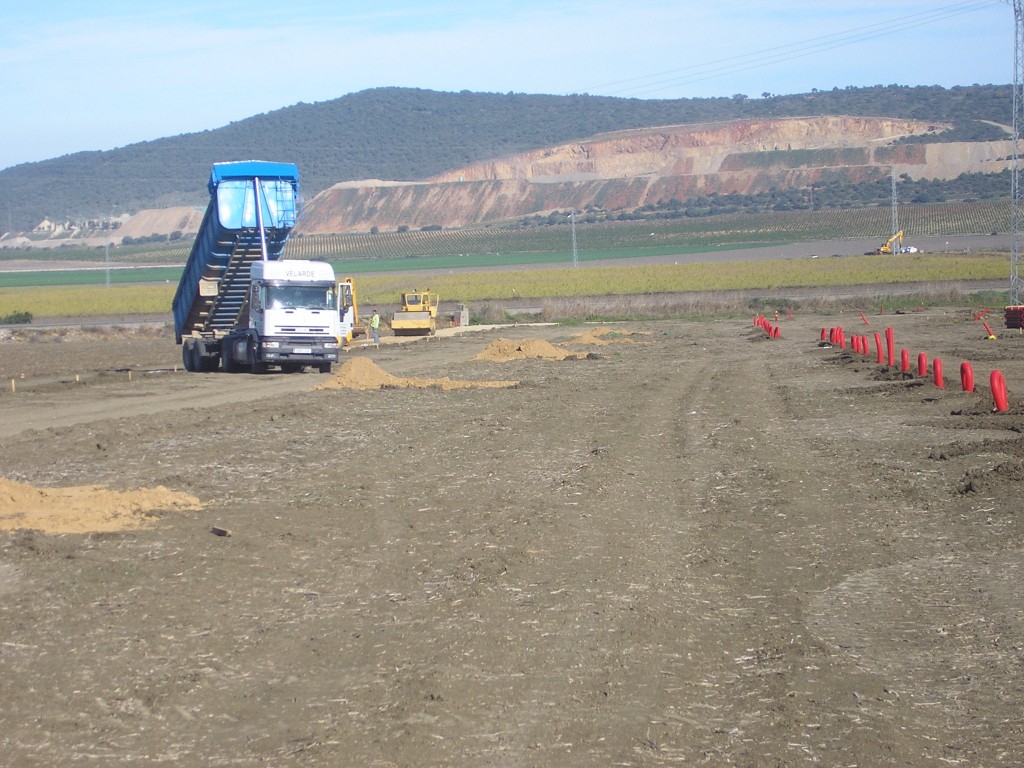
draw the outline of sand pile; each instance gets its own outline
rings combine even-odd
[[[610,329],[606,327],[598,327],[575,337],[570,343],[601,346],[605,345],[621,343],[635,343],[631,337],[639,332]]]
[[[316,386],[315,390],[340,389],[374,390],[384,388],[420,388],[435,387],[444,390],[471,388],[502,388],[518,386],[519,381],[458,381],[445,377],[433,379],[427,378],[401,378],[388,373],[375,364],[371,359],[364,357],[356,357],[343,364],[332,378]]]
[[[581,359],[586,358],[586,353],[580,353],[559,348],[545,340],[512,340],[501,338],[491,343],[474,358],[477,360],[499,362],[530,358],[536,358],[552,360],[563,360],[568,358]]]
[[[198,499],[188,494],[171,491],[162,486],[126,492],[111,491],[98,486],[84,486],[64,488],[40,488],[0,478],[0,530],[32,529],[52,533],[76,533],[110,531],[140,528],[154,521],[147,513],[158,510],[202,510],[202,505]]]

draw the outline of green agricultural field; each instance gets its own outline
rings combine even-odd
[[[1008,274],[1007,255],[989,254],[972,255],[929,253],[900,256],[857,256],[836,258],[681,264],[652,264],[533,270],[524,269],[463,271],[431,276],[429,288],[439,293],[443,300],[467,302],[513,298],[542,299],[566,297],[778,289],[907,283],[931,283],[1005,279]],[[163,283],[151,285],[0,287],[0,317],[24,311],[37,318],[57,316],[78,317],[145,314],[169,314],[177,283]],[[399,293],[412,287],[416,272],[387,272],[357,278],[357,292],[362,305],[395,303]]]
[[[340,275],[355,275],[362,304],[395,302],[401,290],[424,286],[423,270],[432,270],[429,286],[446,300],[468,302],[495,299],[704,292],[1008,279],[1009,267],[1007,254],[924,254],[787,260],[615,266],[586,266],[591,262],[739,249],[758,246],[859,238],[876,235],[880,245],[892,222],[889,208],[807,211],[581,224],[577,226],[578,259],[584,268],[529,270],[531,265],[567,262],[572,256],[569,225],[484,227],[471,229],[338,235],[293,236],[287,247],[288,258],[329,260]],[[178,242],[173,247],[135,246],[108,250],[66,247],[53,252],[0,251],[0,264],[16,259],[39,262],[38,271],[0,271],[0,318],[26,312],[35,317],[167,314],[189,249]],[[901,225],[911,237],[1006,232],[1010,215],[1005,201],[902,206]],[[82,269],[52,269],[54,261],[82,265]]]
[[[170,317],[170,309],[176,285],[134,285],[112,284],[108,286],[38,286],[11,288],[0,288],[0,318],[20,312],[29,312],[34,318],[47,317],[85,317],[119,315],[156,314],[166,313]]]
[[[887,207],[842,210],[814,210],[639,221],[619,221],[577,225],[578,256],[581,261],[651,255],[679,254],[814,241],[851,239],[876,236],[880,245],[891,233],[891,210]],[[493,227],[425,232],[391,232],[375,234],[319,235],[293,238],[288,245],[291,257],[350,263],[354,272],[379,259],[423,259],[430,256],[455,260],[450,266],[492,266],[503,259],[509,263],[531,263],[530,257],[541,261],[564,260],[571,251],[571,237],[569,224],[553,226],[517,227]],[[992,202],[907,205],[900,208],[901,226],[910,237],[967,235],[1009,231],[1009,207],[1006,202]],[[365,267],[378,271],[380,266]]]
[[[578,260],[586,261],[701,252],[803,242],[876,237],[880,245],[891,233],[891,209],[884,207],[839,210],[814,210],[590,223],[577,224]],[[566,260],[572,253],[570,225],[564,222],[557,225],[522,226],[515,224],[445,230],[292,236],[287,247],[288,258],[330,261],[341,271],[354,274],[391,270],[471,268],[522,265]],[[56,261],[83,265],[83,269],[46,276],[49,283],[60,280],[75,284],[113,282],[146,282],[176,278],[188,255],[188,246],[177,243],[169,245],[126,246],[109,249],[66,246],[52,251],[0,250],[0,269],[11,260],[39,262],[39,270],[49,270]],[[900,223],[909,237],[972,235],[1009,231],[1010,208],[1006,201],[900,206]],[[0,287],[41,283],[12,282],[18,273],[0,272]]]

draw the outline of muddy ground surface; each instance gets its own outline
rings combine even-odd
[[[184,374],[170,330],[53,331],[0,340],[0,477],[42,489],[96,485],[120,491],[159,487],[197,497],[203,508],[158,510],[132,530],[56,534],[39,528],[0,532],[0,763],[6,766],[664,766],[997,766],[1019,764],[1024,750],[1024,609],[1021,602],[1024,531],[1020,511],[1024,457],[1024,338],[989,319],[1000,337],[991,341],[969,311],[950,307],[900,315],[783,316],[777,340],[745,320],[621,324],[600,343],[573,344],[586,327],[523,326],[351,351],[396,376],[519,381],[511,388],[316,389],[329,375]],[[545,340],[586,355],[552,359],[480,360],[481,349],[501,338]],[[869,357],[819,345],[822,326],[871,337]],[[897,368],[876,363],[873,335],[894,327]],[[944,361],[945,389],[915,372],[919,352]],[[1006,375],[1010,411],[994,414],[989,372]],[[972,363],[978,391],[961,391],[960,362]],[[914,360],[911,374],[897,370],[903,346]]]

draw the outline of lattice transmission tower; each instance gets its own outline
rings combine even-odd
[[[1012,0],[1015,26],[1012,109],[1013,153],[1011,168],[1011,195],[1012,199],[1011,220],[1011,246],[1010,291],[1009,302],[1011,306],[1020,306],[1021,300],[1020,269],[1021,249],[1022,210],[1024,206],[1023,193],[1020,181],[1020,155],[1021,133],[1024,128],[1024,91],[1022,91],[1022,77],[1024,77],[1024,0]]]
[[[898,205],[897,176],[896,167],[892,165],[891,172],[891,235],[896,236],[900,230],[899,226]]]

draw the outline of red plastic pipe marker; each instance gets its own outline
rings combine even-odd
[[[908,349],[903,348],[901,351],[901,371],[905,373],[909,372],[910,368],[910,357]]]
[[[968,362],[965,361],[961,363],[960,370],[962,389],[965,392],[974,392],[975,388],[974,383],[974,375],[972,365]]]
[[[918,375],[922,377],[926,376],[928,371],[927,364],[927,358],[924,352],[918,354]]]
[[[934,358],[933,363],[933,378],[935,386],[939,389],[943,389],[944,387],[942,364],[941,358]]]
[[[883,361],[883,352],[881,335],[878,331],[873,333],[877,353],[876,358],[876,362],[880,365]]]
[[[994,370],[990,375],[990,386],[993,394],[995,405],[995,411],[1004,412],[1008,410],[1008,402],[1006,386],[1004,375],[999,370]]]
[[[887,362],[890,367],[894,366],[895,362],[895,354],[894,331],[893,327],[887,327],[885,330],[887,353]]]

